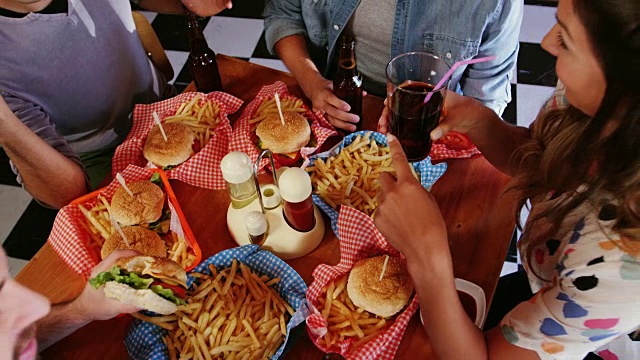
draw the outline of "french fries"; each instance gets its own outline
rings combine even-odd
[[[253,125],[254,130],[260,122],[265,119],[268,114],[278,113],[277,106],[274,97],[263,101],[253,115],[253,118],[249,119],[249,124]],[[280,101],[281,107],[283,112],[289,111],[290,112],[297,112],[302,113],[307,110],[303,107],[303,102],[301,99],[289,98],[281,98]]]
[[[196,255],[192,252],[192,248],[187,244],[185,239],[179,236],[174,232],[170,230],[170,237],[166,242],[168,249],[168,258],[176,262],[186,269],[192,265],[196,259]]]
[[[181,104],[175,115],[166,117],[162,120],[165,123],[177,122],[182,123],[190,127],[201,147],[204,148],[211,138],[212,134],[220,123],[220,109],[217,103],[210,99],[203,99],[198,93],[194,98]]]
[[[176,314],[160,317],[135,316],[168,330],[168,334],[163,339],[167,347],[170,359],[258,359],[271,357],[285,340],[287,322],[295,312],[271,285],[278,283],[280,278],[271,279],[266,276],[259,276],[237,260],[233,260],[231,267],[218,272],[214,267],[210,265],[211,275],[199,274],[191,274],[198,279],[192,287],[193,291],[186,296],[187,305],[179,306]]]
[[[332,281],[323,290],[321,294],[318,298],[318,309],[324,318],[328,322],[326,334],[318,339],[318,343],[330,348],[350,339],[355,339],[350,349],[355,349],[370,340],[388,327],[391,323],[386,319],[378,317],[354,305],[348,296],[346,288],[347,276],[344,276],[336,282]]]
[[[110,217],[110,209],[109,204],[104,197],[98,196],[95,207],[94,206],[89,210],[80,203],[78,206],[84,216],[84,222],[80,222],[81,227],[86,231],[89,236],[89,249],[99,260],[102,246],[115,230],[113,227]]]
[[[368,134],[363,137],[359,135],[354,139],[352,143],[345,147],[336,155],[329,157],[326,161],[319,158],[314,162],[314,166],[305,168],[310,174],[315,193],[333,208],[337,210],[340,205],[351,206],[373,217],[378,205],[377,197],[380,187],[378,180],[379,175],[384,172],[395,173],[389,147],[380,145]]]
[[[87,209],[83,204],[77,204],[84,217],[84,221],[79,221],[80,226],[84,229],[89,236],[88,249],[97,260],[101,258],[100,252],[104,243],[116,230],[112,224],[110,204],[101,194],[96,200],[96,204],[91,209]],[[172,230],[165,236],[165,240],[168,250],[168,258],[176,262],[186,269],[190,267],[196,259],[195,254],[184,238],[180,237]]]

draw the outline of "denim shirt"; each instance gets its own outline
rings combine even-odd
[[[511,98],[510,82],[517,57],[519,45],[518,39],[522,18],[523,0],[397,0],[391,46],[391,58],[403,53],[415,51],[425,51],[441,57],[451,66],[457,61],[486,56],[496,56],[496,60],[457,68],[448,88],[477,99],[501,115]],[[336,50],[337,40],[361,0],[266,0],[264,15],[266,40],[269,51],[274,54],[274,45],[282,38],[293,35],[303,35],[309,40],[312,47],[324,50],[325,59],[313,59],[322,63],[330,63]]]

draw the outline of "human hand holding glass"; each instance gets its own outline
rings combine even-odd
[[[388,130],[398,138],[409,161],[420,161],[427,157],[431,149],[430,133],[438,124],[445,99],[449,67],[445,61],[434,55],[422,52],[413,52],[400,55],[391,60],[386,68],[387,84],[387,94],[386,105],[389,115]]]

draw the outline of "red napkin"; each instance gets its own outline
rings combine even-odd
[[[94,248],[89,246],[90,240],[89,234],[81,225],[85,218],[77,204],[82,204],[88,211],[96,205],[98,195],[102,195],[110,202],[115,190],[121,186],[117,180],[113,180],[107,187],[95,191],[78,199],[61,209],[56,217],[48,242],[65,263],[77,273],[87,278],[91,275],[91,270],[100,262],[100,254],[95,252]],[[179,216],[182,212],[178,204],[169,197],[169,208],[171,212],[170,230],[185,238],[188,243],[193,236],[188,224],[182,222]],[[155,173],[150,170],[131,165],[120,173],[127,183],[139,180],[148,180]],[[196,254],[200,252],[199,248],[194,250]]]
[[[407,326],[419,305],[416,295],[411,302],[393,321],[390,327],[380,333],[370,341],[356,349],[350,349],[351,344],[355,342],[357,338],[350,339],[340,344],[340,348],[336,350],[335,346],[330,349],[317,343],[318,338],[326,333],[327,323],[315,306],[323,288],[332,280],[337,280],[347,275],[356,262],[362,259],[378,255],[387,254],[394,256],[401,256],[396,250],[390,246],[376,228],[371,218],[363,213],[350,207],[342,206],[339,213],[338,226],[341,259],[337,266],[319,265],[313,272],[314,279],[307,292],[307,301],[312,314],[306,320],[310,338],[319,349],[325,352],[338,352],[348,359],[393,359]]]
[[[449,132],[440,139],[433,143],[430,155],[432,161],[439,161],[454,158],[471,158],[482,155],[481,153],[467,135],[455,132]]]
[[[155,124],[152,113],[156,111],[161,120],[166,117],[174,115],[182,103],[190,100],[198,94],[204,98],[213,100],[220,106],[220,122],[205,147],[185,162],[166,172],[169,179],[176,179],[198,187],[210,189],[225,189],[225,183],[220,168],[220,160],[229,152],[228,148],[232,135],[232,129],[227,115],[237,111],[242,104],[241,100],[223,92],[213,92],[208,94],[189,92],[160,102],[144,105],[136,105],[133,115],[133,127],[124,142],[116,149],[112,163],[112,173],[114,178],[117,173],[125,169],[130,163],[142,167],[154,167],[143,157],[143,149],[148,134]]]
[[[233,137],[230,146],[230,151],[242,151],[249,155],[252,162],[257,160],[260,151],[253,141],[253,137],[254,133],[251,129],[252,125],[248,122],[264,100],[273,98],[277,92],[281,99],[289,98],[296,99],[296,97],[290,95],[286,86],[283,82],[278,81],[273,84],[262,87],[252,102],[248,104],[235,126]],[[315,113],[303,105],[307,111],[302,113],[304,117],[311,121],[311,126],[312,138],[315,138],[316,142],[313,147],[303,147],[300,151],[304,161],[319,148],[330,136],[337,135],[337,133],[331,124],[319,113]],[[261,169],[268,163],[264,160],[259,168]],[[276,162],[276,168],[281,165]]]

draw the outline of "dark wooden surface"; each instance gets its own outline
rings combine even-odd
[[[448,170],[432,189],[446,221],[456,276],[474,282],[484,289],[490,304],[514,227],[514,200],[502,192],[509,178],[492,167],[483,157],[473,159],[448,160]],[[226,211],[229,201],[226,191],[205,190],[177,181],[172,181],[172,187],[206,258],[219,251],[236,246],[229,234],[226,224]],[[128,315],[107,321],[95,322],[79,330],[43,353],[44,358],[85,359],[114,359],[127,358],[123,342],[130,319]],[[16,278],[19,282],[46,296],[54,303],[69,301],[78,295],[84,285],[84,279],[72,272],[47,243]],[[261,86],[280,80],[286,84],[293,95],[304,97],[295,80],[288,74],[225,56],[218,56],[225,91],[244,100],[245,104],[251,101]],[[287,262],[298,271],[308,285],[312,282],[311,272],[320,263],[336,264],[339,259],[338,242],[326,221],[327,227],[324,239],[319,247],[305,257]],[[431,358],[432,354],[428,338],[416,314],[410,322],[397,354],[397,358]],[[320,359],[322,355],[313,345],[304,331],[285,358],[292,359]],[[364,129],[374,129],[383,104],[380,98],[366,97],[363,108]],[[238,111],[230,120],[235,121],[242,111]]]

